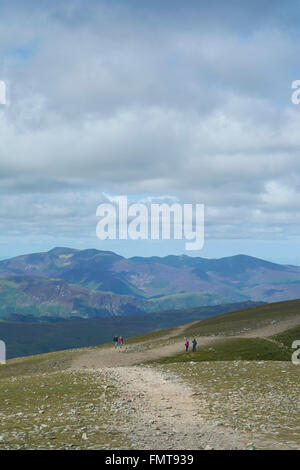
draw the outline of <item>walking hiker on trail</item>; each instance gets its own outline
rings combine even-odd
[[[189,346],[189,342],[187,338],[185,343],[186,351],[187,352],[188,352]]]
[[[196,352],[196,350],[197,342],[195,338],[194,338],[192,342],[193,346],[192,348],[192,352]]]
[[[119,337],[119,342],[120,348],[122,348],[123,342],[124,341],[122,336]]]
[[[113,340],[115,347],[115,349],[117,349],[118,343],[118,336],[114,336]]]

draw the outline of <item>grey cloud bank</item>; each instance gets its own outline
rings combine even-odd
[[[37,237],[59,236],[67,241],[88,240],[97,247],[103,247],[95,237],[96,208],[103,198],[103,191],[135,197],[170,194],[182,203],[204,203],[206,208],[207,239],[226,239],[287,240],[287,260],[298,245],[300,223],[299,190],[300,109],[291,102],[291,83],[298,78],[299,36],[295,16],[299,9],[298,2],[244,2],[211,2],[209,7],[196,1],[183,6],[181,2],[117,2],[49,1],[25,3],[14,1],[0,7],[2,26],[0,33],[0,78],[10,82],[10,107],[0,109],[0,221],[2,237],[21,234],[31,240],[33,249]],[[0,248],[12,252],[8,239]]]

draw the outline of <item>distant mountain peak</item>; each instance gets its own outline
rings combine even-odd
[[[19,313],[33,292],[37,298],[43,293],[43,308],[47,314],[54,315],[55,309],[59,309],[50,295],[53,284],[51,280],[56,279],[55,288],[60,288],[62,280],[72,286],[69,290],[64,283],[63,287],[70,293],[63,292],[59,299],[59,305],[63,305],[67,298],[76,297],[76,309],[81,311],[81,315],[94,314],[99,311],[99,306],[91,305],[97,297],[97,302],[106,304],[106,310],[111,311],[109,304],[114,305],[114,311],[130,313],[134,310],[151,311],[166,309],[179,309],[245,301],[258,301],[273,302],[298,298],[300,289],[300,267],[285,266],[243,254],[215,259],[182,255],[125,258],[113,252],[89,248],[83,250],[65,247],[56,247],[46,252],[29,254],[0,261],[0,296],[1,300],[0,309],[9,313]],[[14,276],[25,276],[20,284],[21,278],[13,280],[18,286],[19,310],[15,312],[13,306],[17,291],[13,292],[9,280]],[[125,309],[124,302],[126,296],[132,298]],[[87,289],[81,304],[82,291],[80,287]],[[96,296],[95,292],[102,292],[102,298]],[[27,310],[32,313],[31,303]]]
[[[53,254],[58,256],[61,254],[67,254],[79,252],[81,250],[75,249],[74,249],[66,247],[55,247],[53,248],[46,253]]]

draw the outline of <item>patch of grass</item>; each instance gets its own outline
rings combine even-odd
[[[281,344],[267,339],[259,338],[231,338],[221,341],[217,341],[206,347],[199,349],[195,352],[182,353],[169,357],[162,358],[156,363],[165,364],[184,362],[223,361],[233,361],[237,360],[258,361],[262,360],[267,361],[286,361],[291,359],[291,352]]]
[[[39,374],[1,379],[0,384],[0,434],[1,438],[0,449],[65,449],[69,448],[80,449],[110,449],[128,446],[128,442],[120,434],[116,426],[121,421],[113,404],[118,392],[113,386],[106,384],[106,377],[99,373],[65,372],[55,372],[48,374]]]
[[[0,365],[0,385],[2,379],[13,377],[43,373],[50,373],[67,369],[69,366],[71,361],[76,355],[80,353],[80,349],[76,350],[62,351],[45,354],[42,354],[24,357],[8,360],[5,365]]]
[[[126,344],[130,345],[132,344],[141,343],[139,342],[147,343],[153,341],[159,340],[165,336],[166,336],[172,333],[172,331],[177,331],[173,328],[169,328],[169,329],[160,330],[158,331],[154,331],[150,333],[145,334],[136,336],[131,338],[126,339]]]
[[[289,350],[293,351],[291,347],[294,340],[300,340],[300,326],[293,328],[285,331],[279,334],[272,336],[272,339],[282,344],[286,347],[291,349]]]
[[[300,300],[292,300],[294,301],[289,301],[274,303],[253,307],[216,316],[215,317],[206,319],[192,325],[185,331],[185,336],[190,336],[194,335],[198,336],[221,335],[234,335],[258,328],[259,327],[271,324],[274,321],[282,321],[296,316],[300,316]]]
[[[120,434],[117,425],[123,421],[122,415],[114,404],[118,397],[118,392],[116,388],[108,379],[104,372],[94,371],[81,372],[68,369],[70,362],[76,355],[81,353],[81,350],[67,351],[10,360],[6,365],[0,366],[0,449],[103,449],[126,448],[130,445],[127,438]]]

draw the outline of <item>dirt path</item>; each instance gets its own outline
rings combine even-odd
[[[116,350],[111,346],[101,348],[83,352],[82,355],[75,359],[72,364],[72,368],[78,369],[83,368],[96,368],[126,366],[141,364],[145,362],[173,355],[184,351],[184,342],[182,339],[174,338],[180,335],[184,335],[184,331],[192,326],[197,321],[175,328],[164,336],[161,336],[158,341],[152,341],[136,343],[134,345],[124,346],[122,350]],[[300,317],[293,317],[283,321],[271,323],[254,330],[246,332],[234,337],[245,337],[247,338],[258,337],[262,338],[274,335],[291,328],[300,325]],[[229,336],[197,336],[198,347],[205,346],[214,342],[226,339]]]
[[[129,436],[132,442],[132,448],[139,450],[146,449],[164,450],[233,449],[246,449],[251,441],[248,435],[226,428],[218,422],[209,424],[201,417],[201,411],[193,394],[193,390],[179,382],[178,377],[145,367],[129,367],[109,368],[106,372],[114,383],[118,383],[122,393],[122,397],[117,405],[128,417],[122,429],[122,433]]]
[[[160,339],[166,343],[159,346],[155,345],[154,347],[143,343],[137,343],[132,346],[124,346],[122,350],[118,349],[116,350],[112,346],[86,352],[74,360],[71,367],[76,369],[85,368],[121,367],[142,364],[145,362],[158,359],[162,357],[172,356],[174,354],[179,353],[184,351],[184,342],[180,341],[169,341],[169,338]],[[208,337],[198,338],[198,345],[204,346],[217,340],[216,338]]]
[[[209,423],[202,416],[193,389],[186,386],[175,376],[161,372],[143,364],[145,362],[184,351],[184,341],[173,336],[183,335],[186,328],[193,324],[177,327],[158,340],[136,343],[116,350],[111,346],[104,347],[85,352],[73,361],[72,368],[78,370],[92,371],[98,370],[105,374],[111,383],[118,386],[120,393],[120,401],[116,404],[127,417],[123,425],[122,431],[125,435],[129,435],[134,449],[228,449],[244,449],[252,445],[258,448],[272,448],[272,444],[260,441],[256,443],[251,435],[233,430],[223,426],[221,422]],[[267,325],[239,336],[248,337],[267,337],[293,327],[300,324],[300,318],[294,318],[284,321]],[[225,337],[198,337],[198,345],[203,346],[225,338]]]
[[[278,334],[282,332],[300,325],[300,316],[296,316],[280,321],[274,321],[267,325],[251,331],[247,332],[242,336],[249,337],[267,337]]]

